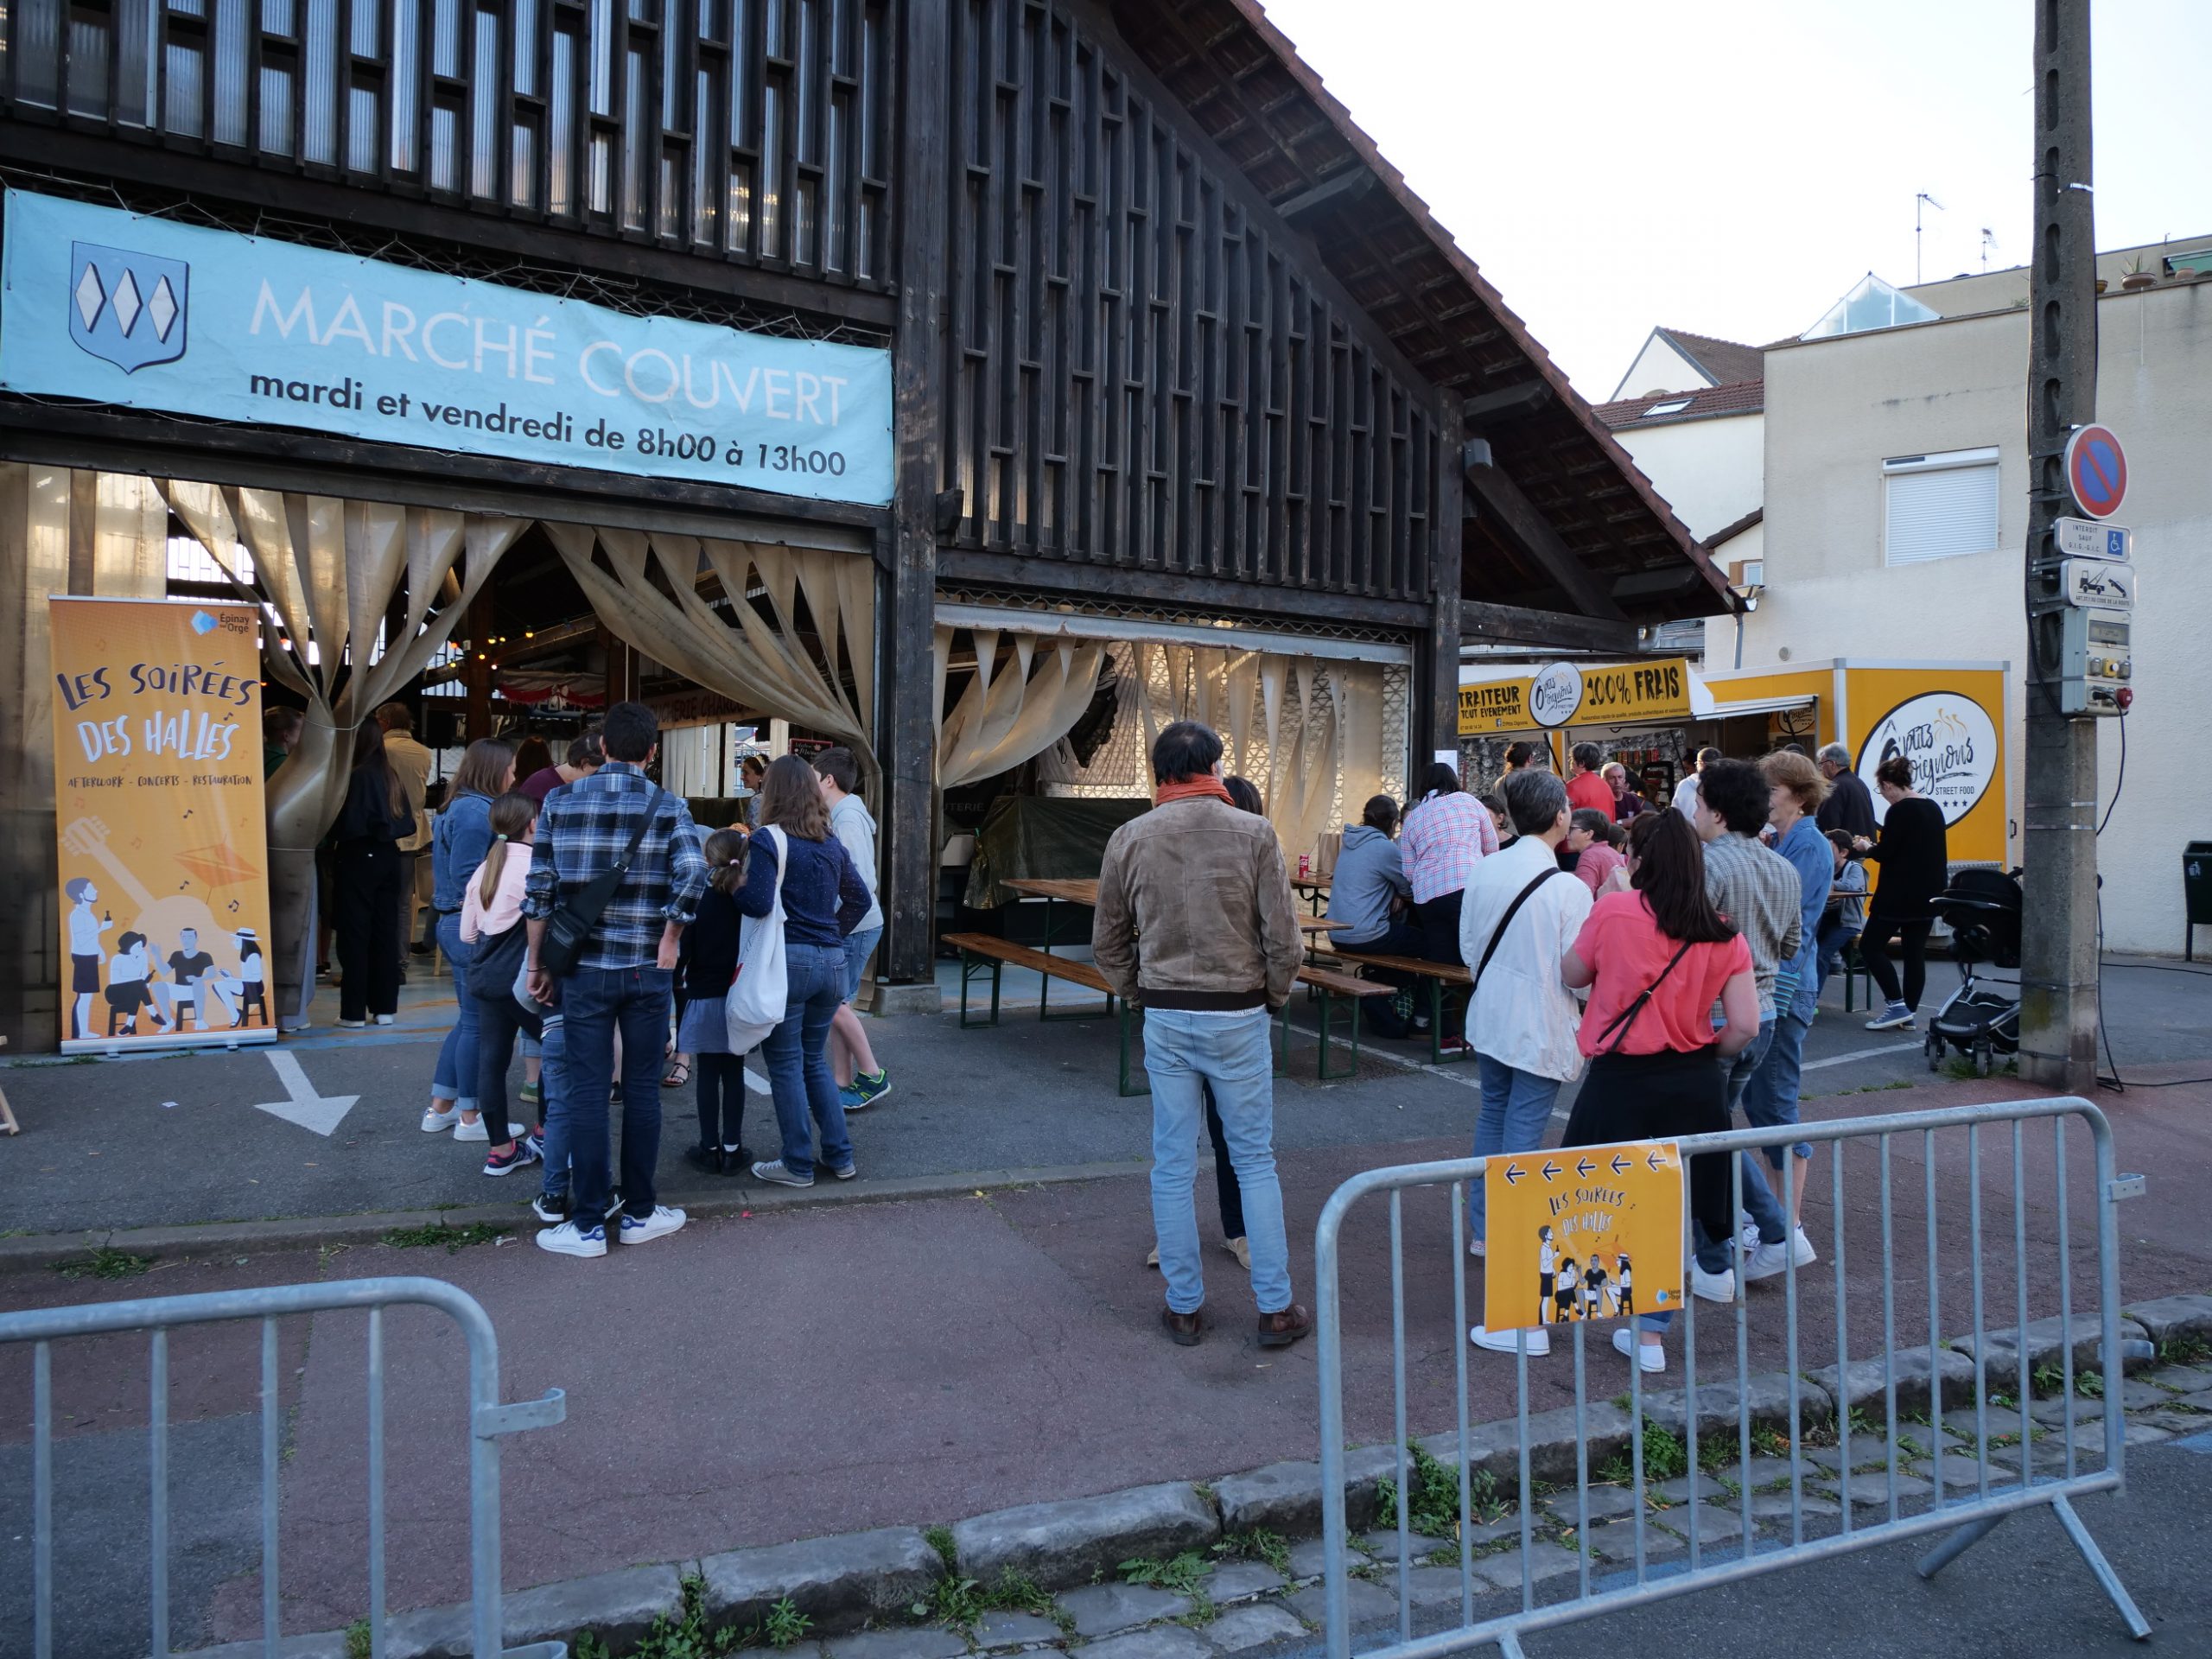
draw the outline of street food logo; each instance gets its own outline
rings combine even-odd
[[[1912,767],[1916,789],[1940,806],[1947,825],[1958,823],[1980,801],[1995,777],[1999,758],[1998,736],[1989,715],[1974,699],[1955,691],[1937,691],[1912,698],[1891,711],[1872,727],[1859,752],[1857,770],[1872,790],[1878,765],[1892,757],[1904,756]]]
[[[181,359],[186,351],[189,266],[183,261],[91,243],[73,241],[68,323],[71,340],[84,351],[129,372]]]
[[[1583,675],[1578,667],[1567,663],[1554,662],[1540,670],[1532,681],[1529,691],[1529,713],[1539,727],[1553,729],[1566,725],[1580,709],[1584,692]]]

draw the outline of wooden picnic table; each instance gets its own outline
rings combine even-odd
[[[1013,892],[1046,899],[1046,950],[1049,952],[1054,936],[1052,906],[1058,902],[1094,908],[1097,900],[1098,881],[1093,879],[1020,879],[1006,880],[1001,884]],[[1316,917],[1299,918],[1300,929],[1309,935],[1320,935],[1341,930],[1351,925]]]

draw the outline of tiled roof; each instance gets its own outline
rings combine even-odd
[[[1724,612],[1734,605],[1722,574],[1471,260],[1253,0],[1105,0],[1122,37],[1271,205],[1298,207],[1294,219],[1327,270],[1390,338],[1408,364],[1445,393],[1468,399],[1540,384],[1550,394],[1484,430],[1501,465],[1590,572],[1605,584],[1670,569],[1681,573],[1681,586],[1624,602],[1634,620],[1655,622],[1683,612]],[[1542,607],[1566,597],[1484,514],[1466,518],[1463,577],[1465,597]],[[1314,194],[1365,175],[1374,185]]]
[[[1597,405],[1592,412],[1613,431],[1719,416],[1762,412],[1764,404],[1763,380],[1754,379],[1688,391],[1647,395]],[[1653,416],[1646,413],[1655,409],[1665,411]]]
[[[1763,378],[1763,347],[1695,334],[1683,330],[1662,327],[1656,331],[1679,351],[1707,372],[1716,386]]]

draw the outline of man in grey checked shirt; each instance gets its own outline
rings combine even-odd
[[[654,1179],[661,1128],[660,1068],[671,1011],[673,976],[682,931],[693,919],[708,878],[700,836],[682,798],[659,791],[644,772],[658,750],[658,719],[644,704],[625,702],[608,709],[603,729],[606,765],[549,796],[539,817],[523,910],[528,924],[530,995],[564,1014],[565,1052],[559,1087],[546,1091],[565,1103],[563,1135],[548,1130],[556,1156],[564,1142],[571,1172],[568,1218],[537,1236],[542,1249],[579,1256],[603,1256],[609,1193],[607,1115],[616,1031],[621,1033],[623,1067],[620,1243],[641,1243],[677,1230],[686,1219],[683,1211],[656,1204]],[[538,961],[545,925],[559,906],[620,860],[644,811],[653,812],[624,879],[597,920],[574,973],[556,980]],[[558,1177],[549,1155],[548,1190]]]
[[[1793,865],[1756,838],[1768,821],[1770,789],[1763,772],[1751,762],[1722,759],[1705,765],[1696,775],[1698,800],[1693,820],[1704,846],[1707,890],[1713,904],[1740,930],[1751,950],[1760,1004],[1760,1034],[1729,1065],[1726,1103],[1732,1117],[1773,1039],[1777,1016],[1776,987],[1778,967],[1797,955],[1801,939],[1802,883]],[[1796,1248],[1805,1236],[1791,1228],[1767,1182],[1763,1157],[1741,1154],[1743,1203],[1758,1228],[1761,1245]],[[1710,1241],[1699,1231],[1693,1283],[1695,1293],[1713,1301],[1732,1300],[1735,1293],[1729,1240]],[[1809,1265],[1813,1250],[1807,1241],[1801,1247],[1798,1265]]]

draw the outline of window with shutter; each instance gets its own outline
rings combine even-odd
[[[1999,512],[1999,451],[1993,448],[1888,459],[1884,461],[1885,563],[1894,567],[1950,556],[1990,551],[1998,546]]]

